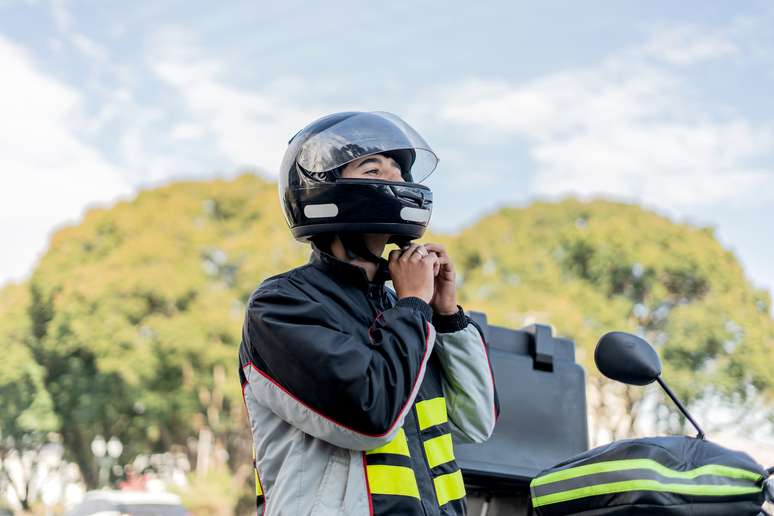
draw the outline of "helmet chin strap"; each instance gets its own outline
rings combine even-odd
[[[402,248],[406,247],[411,244],[412,239],[409,237],[398,235],[393,235],[389,238],[388,243],[392,243],[395,244],[402,249]]]
[[[349,259],[362,259],[373,263],[380,264],[383,260],[382,258],[372,253],[365,243],[365,240],[362,234],[354,233],[341,233],[339,236]]]

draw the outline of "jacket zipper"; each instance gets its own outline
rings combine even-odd
[[[379,286],[370,284],[368,286],[367,296],[366,296],[375,318],[381,313],[384,309],[382,302],[377,302],[379,296],[377,291]]]

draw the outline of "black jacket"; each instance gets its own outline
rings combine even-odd
[[[268,514],[428,514],[464,514],[464,484],[453,454],[452,437],[468,441],[483,441],[492,433],[496,416],[494,384],[483,338],[461,309],[455,316],[433,317],[431,307],[419,298],[396,299],[395,293],[383,286],[388,274],[384,263],[375,282],[369,283],[364,270],[316,250],[309,264],[266,280],[250,297],[240,352],[240,374],[255,445],[259,510]]]

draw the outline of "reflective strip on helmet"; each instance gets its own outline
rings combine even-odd
[[[406,436],[403,428],[400,428],[395,438],[386,444],[378,448],[366,452],[367,455],[382,453],[389,454],[395,454],[399,455],[410,456],[410,454]]]
[[[325,204],[311,204],[304,206],[304,215],[308,218],[328,218],[337,217],[339,210],[337,205],[332,203],[327,203]]]
[[[458,469],[457,471],[439,476],[433,479],[439,506],[442,506],[450,501],[463,498],[466,494],[462,472]]]
[[[410,468],[401,466],[381,465],[367,465],[367,474],[370,491],[372,495],[395,495],[412,497],[420,499],[418,488],[414,471]]]
[[[400,210],[400,215],[402,219],[407,221],[414,222],[425,223],[430,220],[431,211],[427,209],[422,209],[410,207],[405,207]]]
[[[445,398],[443,396],[431,399],[421,401],[416,403],[417,418],[420,430],[421,430],[444,423],[448,421]]]
[[[449,462],[455,459],[452,442],[452,435],[447,433],[437,437],[426,440],[423,444],[429,465],[430,468]]]
[[[754,487],[723,485],[668,484],[659,482],[655,480],[630,480],[583,487],[532,498],[533,508],[592,496],[612,494],[633,491],[650,491],[665,492],[698,496],[728,496],[760,493],[760,487]]]

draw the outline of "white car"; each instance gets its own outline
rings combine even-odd
[[[189,512],[182,506],[179,496],[169,493],[152,493],[132,491],[91,491],[86,493],[82,501],[69,512],[67,516],[188,516]]]

